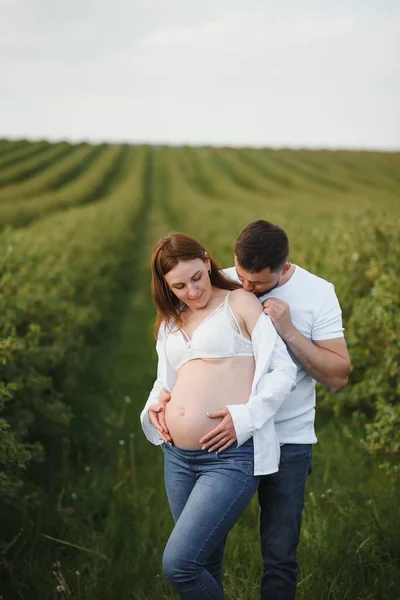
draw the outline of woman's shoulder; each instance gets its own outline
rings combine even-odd
[[[239,303],[244,303],[242,302],[248,303],[250,302],[254,304],[260,304],[259,301],[255,295],[251,292],[245,291],[244,289],[240,288],[232,291],[230,295],[230,300]]]
[[[231,292],[229,300],[232,308],[234,308],[239,311],[248,310],[256,311],[260,313],[262,312],[262,308],[261,304],[256,296],[251,292],[246,291],[242,289],[236,289]]]

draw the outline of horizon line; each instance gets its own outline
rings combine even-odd
[[[156,141],[140,141],[129,139],[115,139],[105,138],[100,140],[96,139],[61,136],[4,136],[0,135],[0,141],[9,141],[13,142],[22,141],[26,141],[34,143],[42,141],[46,141],[50,143],[59,143],[66,142],[72,145],[86,143],[92,145],[122,145],[126,144],[132,146],[173,147],[226,148],[270,150],[321,151],[338,151],[361,152],[377,152],[400,153],[400,146],[381,146],[365,145],[361,146],[353,145],[346,145],[288,144],[251,144],[216,142],[195,142],[183,141],[169,142],[160,140]]]

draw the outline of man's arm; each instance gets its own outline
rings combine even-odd
[[[263,302],[264,310],[270,317],[280,335],[297,359],[301,363],[308,374],[319,382],[335,392],[343,388],[347,383],[350,366],[350,360],[345,341],[343,337],[331,337],[327,339],[309,340],[293,325],[288,304],[276,298],[271,298]],[[326,319],[330,327],[335,320],[339,326],[337,330],[341,329],[341,322],[340,309],[337,303],[337,307],[333,306],[327,313],[336,311],[335,317],[330,316]],[[324,336],[323,317],[315,326],[320,336]]]
[[[309,375],[334,392],[341,390],[347,384],[350,367],[350,360],[345,340],[342,338],[312,342],[303,336],[299,331],[295,329],[283,339]]]

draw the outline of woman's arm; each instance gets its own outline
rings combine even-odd
[[[171,440],[165,421],[165,411],[163,406],[159,402],[159,398],[161,390],[165,389],[165,384],[163,380],[163,373],[165,372],[166,362],[164,347],[164,336],[160,334],[156,347],[158,357],[157,378],[150,393],[147,401],[140,415],[141,424],[144,432],[148,440],[155,445],[160,445],[163,441],[169,443]]]

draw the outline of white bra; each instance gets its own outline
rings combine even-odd
[[[165,348],[168,360],[175,372],[186,363],[191,360],[204,358],[211,359],[224,358],[238,356],[254,356],[251,340],[244,337],[228,301],[230,293],[228,291],[223,302],[213,311],[203,319],[193,332],[191,339],[182,328],[167,335]]]

